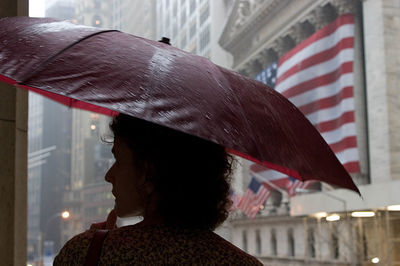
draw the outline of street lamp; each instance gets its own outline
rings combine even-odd
[[[63,220],[67,220],[70,216],[70,212],[67,210],[63,210],[65,211],[55,213],[47,220],[46,225],[44,229],[44,232],[40,231],[39,230],[38,241],[38,253],[39,265],[43,265],[42,255],[42,248],[43,240],[45,239],[46,235],[46,230],[49,224],[53,221],[58,218],[62,218]]]
[[[389,205],[391,206],[387,206],[387,210],[392,211],[400,211],[400,205]]]
[[[61,213],[61,217],[65,220],[69,218],[70,216],[70,215],[69,211],[64,211]]]
[[[371,259],[371,262],[375,264],[379,263],[380,259],[377,257],[375,257]]]
[[[353,217],[371,217],[375,216],[375,212],[371,211],[354,211],[356,212],[352,212],[351,215]]]
[[[327,222],[328,221],[336,221],[340,220],[340,215],[336,214],[333,214],[326,217]]]

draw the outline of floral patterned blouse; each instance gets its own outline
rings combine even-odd
[[[244,265],[262,265],[257,259],[249,255],[211,231],[209,230],[196,230],[182,229],[171,227],[164,225],[156,225],[139,225],[125,226],[110,231],[104,241],[99,263],[99,265]],[[83,265],[85,260],[88,249],[95,231],[89,230],[76,236],[67,242],[55,259],[54,265]]]

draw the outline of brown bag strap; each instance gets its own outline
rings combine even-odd
[[[98,265],[101,253],[102,246],[105,239],[108,233],[108,230],[96,230],[92,240],[86,257],[85,266],[93,266]]]

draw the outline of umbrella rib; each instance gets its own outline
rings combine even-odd
[[[41,63],[32,71],[30,75],[29,75],[20,82],[17,83],[20,85],[26,85],[26,82],[30,79],[46,65],[51,61],[61,54],[65,51],[76,45],[81,42],[87,39],[100,34],[110,32],[119,31],[117,30],[101,30],[103,31],[96,32],[92,34],[90,34],[70,44],[55,54],[51,56]]]

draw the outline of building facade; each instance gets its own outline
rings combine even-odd
[[[233,1],[188,0],[162,0],[156,2],[156,34],[157,38],[166,37],[170,39],[172,46],[182,49],[191,53],[203,56],[209,59],[215,63],[222,66],[226,66],[230,65],[230,55],[224,51],[218,43],[218,39],[223,28],[223,24],[228,14],[229,9]]]
[[[400,122],[393,118],[399,114],[399,102],[395,84],[399,84],[399,63],[393,59],[398,57],[399,23],[399,1],[364,0],[338,0],[262,1],[251,0],[235,2],[219,41],[222,47],[232,54],[233,58],[232,68],[237,71],[251,78],[255,78],[263,71],[313,34],[344,14],[352,14],[354,18],[354,59],[353,66],[354,88],[354,108],[360,171],[351,175],[361,192],[363,198],[348,190],[335,189],[323,183],[321,191],[300,193],[293,197],[282,195],[270,198],[254,220],[250,220],[239,214],[231,218],[231,235],[233,243],[252,254],[268,265],[367,265],[378,258],[383,265],[393,265],[400,262],[399,253],[399,213],[391,210],[390,206],[400,204],[400,199],[397,193],[399,189],[399,135],[397,131]],[[323,212],[338,215],[340,219],[332,223],[317,215]],[[352,211],[373,211],[374,217],[351,217]],[[248,165],[244,162],[243,188],[249,183]]]

